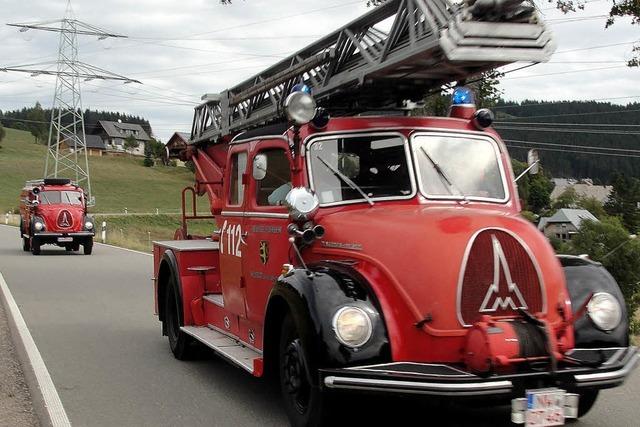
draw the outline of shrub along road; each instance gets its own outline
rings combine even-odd
[[[165,426],[182,425],[205,426],[272,426],[287,425],[278,394],[265,381],[255,379],[204,351],[196,361],[178,362],[170,353],[166,339],[160,336],[160,325],[153,314],[152,277],[152,260],[150,256],[97,244],[92,256],[68,254],[58,248],[46,247],[39,257],[22,252],[16,228],[0,226],[0,269],[22,313],[54,382],[72,424],[80,426]],[[449,426],[490,426],[509,425],[509,409],[504,407],[446,407],[408,400],[346,396],[338,424],[350,417],[352,423],[377,425],[384,418],[391,417],[396,425],[431,424],[436,416],[442,417]],[[590,415],[576,425],[585,426],[633,426],[640,417],[640,406],[633,403],[640,392],[640,371],[636,371],[625,386],[605,392]]]

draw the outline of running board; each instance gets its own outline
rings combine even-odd
[[[254,375],[261,376],[262,355],[254,350],[242,345],[239,341],[205,326],[201,327],[185,326],[180,328],[182,331],[191,336],[213,350],[218,354],[232,363]]]

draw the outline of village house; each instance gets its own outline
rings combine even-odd
[[[557,200],[568,188],[573,188],[578,196],[586,198],[593,198],[603,204],[607,201],[613,189],[613,186],[594,185],[592,180],[587,178],[580,180],[560,178],[555,178],[553,181],[555,186],[550,196],[551,201]]]
[[[573,209],[566,208],[558,210],[552,217],[545,217],[541,218],[538,224],[538,229],[544,233],[547,238],[555,237],[563,241],[568,241],[572,239],[572,236],[578,232],[584,220],[599,221],[596,217],[588,211],[583,209]]]
[[[138,124],[126,123],[100,120],[90,134],[97,136],[103,141],[105,151],[110,154],[129,153],[138,156],[143,156],[145,145],[151,139],[145,130]],[[128,136],[133,136],[139,144],[135,149],[125,151],[124,144]]]

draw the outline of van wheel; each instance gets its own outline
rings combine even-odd
[[[83,250],[85,255],[91,255],[92,251],[93,244],[93,240],[92,239],[88,239],[83,245]]]
[[[33,255],[40,255],[41,251],[41,247],[40,242],[38,242],[35,238],[31,238],[30,242],[30,246],[31,252]]]
[[[194,353],[193,339],[191,337],[180,330],[180,315],[178,309],[178,295],[176,295],[175,288],[173,284],[173,279],[170,279],[167,285],[165,305],[165,329],[168,337],[170,348],[176,359],[181,360],[188,360],[192,358]]]
[[[22,238],[23,242],[23,251],[28,252],[30,251],[31,247],[29,238],[24,237]]]
[[[327,406],[327,398],[319,388],[309,382],[309,366],[307,360],[306,353],[295,324],[291,316],[287,315],[282,325],[279,349],[279,378],[285,409],[292,426],[296,427],[309,426],[323,426],[329,413]]]

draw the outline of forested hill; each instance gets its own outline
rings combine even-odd
[[[45,140],[49,130],[49,122],[51,118],[51,110],[42,108],[38,102],[32,107],[9,111],[0,112],[0,123],[6,127],[29,131],[38,136],[41,140]],[[149,121],[136,115],[132,115],[109,111],[99,111],[87,109],[84,112],[85,128],[88,134],[97,127],[97,122],[101,120],[114,121],[122,120],[122,122],[129,123],[140,124],[150,135],[153,134]],[[71,116],[66,116],[65,119],[71,120]]]
[[[543,166],[555,177],[591,178],[602,183],[608,183],[616,172],[640,178],[640,103],[636,102],[624,106],[601,102],[571,102],[549,103],[527,100],[519,103],[501,102],[492,109],[496,114],[495,126],[508,146],[512,156],[523,161],[529,148],[538,148]]]

